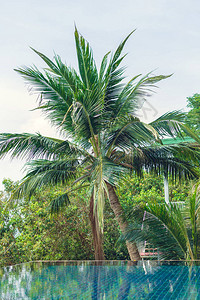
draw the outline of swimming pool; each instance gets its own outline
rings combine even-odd
[[[63,262],[39,262],[27,263],[0,269],[0,300],[27,299],[45,299],[43,300],[54,299],[94,299],[98,300],[103,299],[179,299],[200,299],[200,262],[196,262],[192,264],[187,264],[184,262],[172,262],[142,261],[138,262],[114,261],[97,262],[93,261],[67,261]]]

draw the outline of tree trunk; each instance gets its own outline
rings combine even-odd
[[[90,209],[89,216],[91,225],[93,240],[94,247],[95,253],[95,260],[102,260],[106,259],[104,257],[103,247],[102,234],[100,230],[99,225],[96,209],[94,213],[94,200],[92,195],[90,202]]]
[[[111,184],[107,183],[106,182],[109,194],[110,205],[115,215],[117,221],[119,225],[121,231],[124,235],[126,227],[128,226],[128,222],[123,218],[123,210],[117,196],[113,186]],[[139,255],[138,249],[136,243],[131,243],[127,241],[126,240],[126,244],[130,257],[130,259],[133,261],[137,260],[141,260],[140,253]]]

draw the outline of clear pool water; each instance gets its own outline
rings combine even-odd
[[[42,262],[28,263],[0,269],[0,300],[27,299],[42,299],[46,300],[61,299],[93,299],[124,299],[150,299],[154,300],[159,299],[200,299],[200,263],[197,262],[189,265],[184,262],[162,262],[148,261],[135,263],[127,262],[114,262],[112,261],[99,263],[95,262]]]

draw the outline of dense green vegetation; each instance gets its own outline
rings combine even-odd
[[[94,259],[94,249],[92,245],[92,237],[91,228],[88,216],[89,214],[89,206],[87,194],[88,190],[82,191],[75,196],[71,198],[71,204],[63,209],[58,215],[51,215],[50,210],[50,203],[55,196],[63,192],[63,188],[48,188],[39,191],[30,199],[26,197],[18,201],[14,201],[5,208],[5,201],[9,198],[11,189],[13,188],[13,183],[9,180],[4,180],[5,192],[1,194],[1,214],[0,249],[1,264],[11,264],[20,262],[36,260],[83,259]],[[113,257],[120,259],[127,258],[127,254],[126,247],[113,247],[119,236],[119,231],[112,211],[106,202],[106,211],[105,213],[109,220],[105,222],[105,252],[106,258],[111,259]]]
[[[198,134],[200,131],[200,94],[197,93],[190,97],[187,97],[187,107],[190,109],[189,112],[188,112],[185,120],[186,122],[192,129],[197,130]]]
[[[57,194],[62,193],[63,187],[57,188],[52,187],[37,191],[37,193],[30,198],[26,197],[17,201],[15,200],[7,204],[11,191],[17,187],[18,183],[14,183],[10,180],[4,180],[5,191],[1,192],[0,205],[0,264],[5,265],[36,260],[61,260],[94,259],[94,249],[92,245],[92,236],[90,223],[88,215],[89,214],[88,189],[82,190],[71,198],[71,204],[63,209],[58,215],[50,215],[50,204]],[[143,204],[147,201],[154,203],[163,203],[164,199],[163,184],[163,178],[151,175],[145,173],[143,179],[139,179],[135,176],[127,176],[125,181],[121,182],[117,190],[117,194],[121,201],[122,206],[127,217],[133,209],[139,204]],[[113,213],[107,200],[106,199],[105,210],[105,222],[103,239],[105,259],[128,259],[128,253],[124,243],[118,241],[121,233]],[[180,185],[174,185],[170,184],[170,197],[172,201],[185,201],[189,192],[191,183],[187,183]]]

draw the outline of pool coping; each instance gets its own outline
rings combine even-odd
[[[125,266],[135,266],[143,264],[148,264],[160,266],[163,265],[199,265],[200,267],[200,260],[140,260],[136,261],[126,260],[33,260],[35,261],[30,261],[14,264],[12,265],[0,266],[0,269],[5,268],[13,267],[22,265],[35,264],[45,264],[73,266]]]

